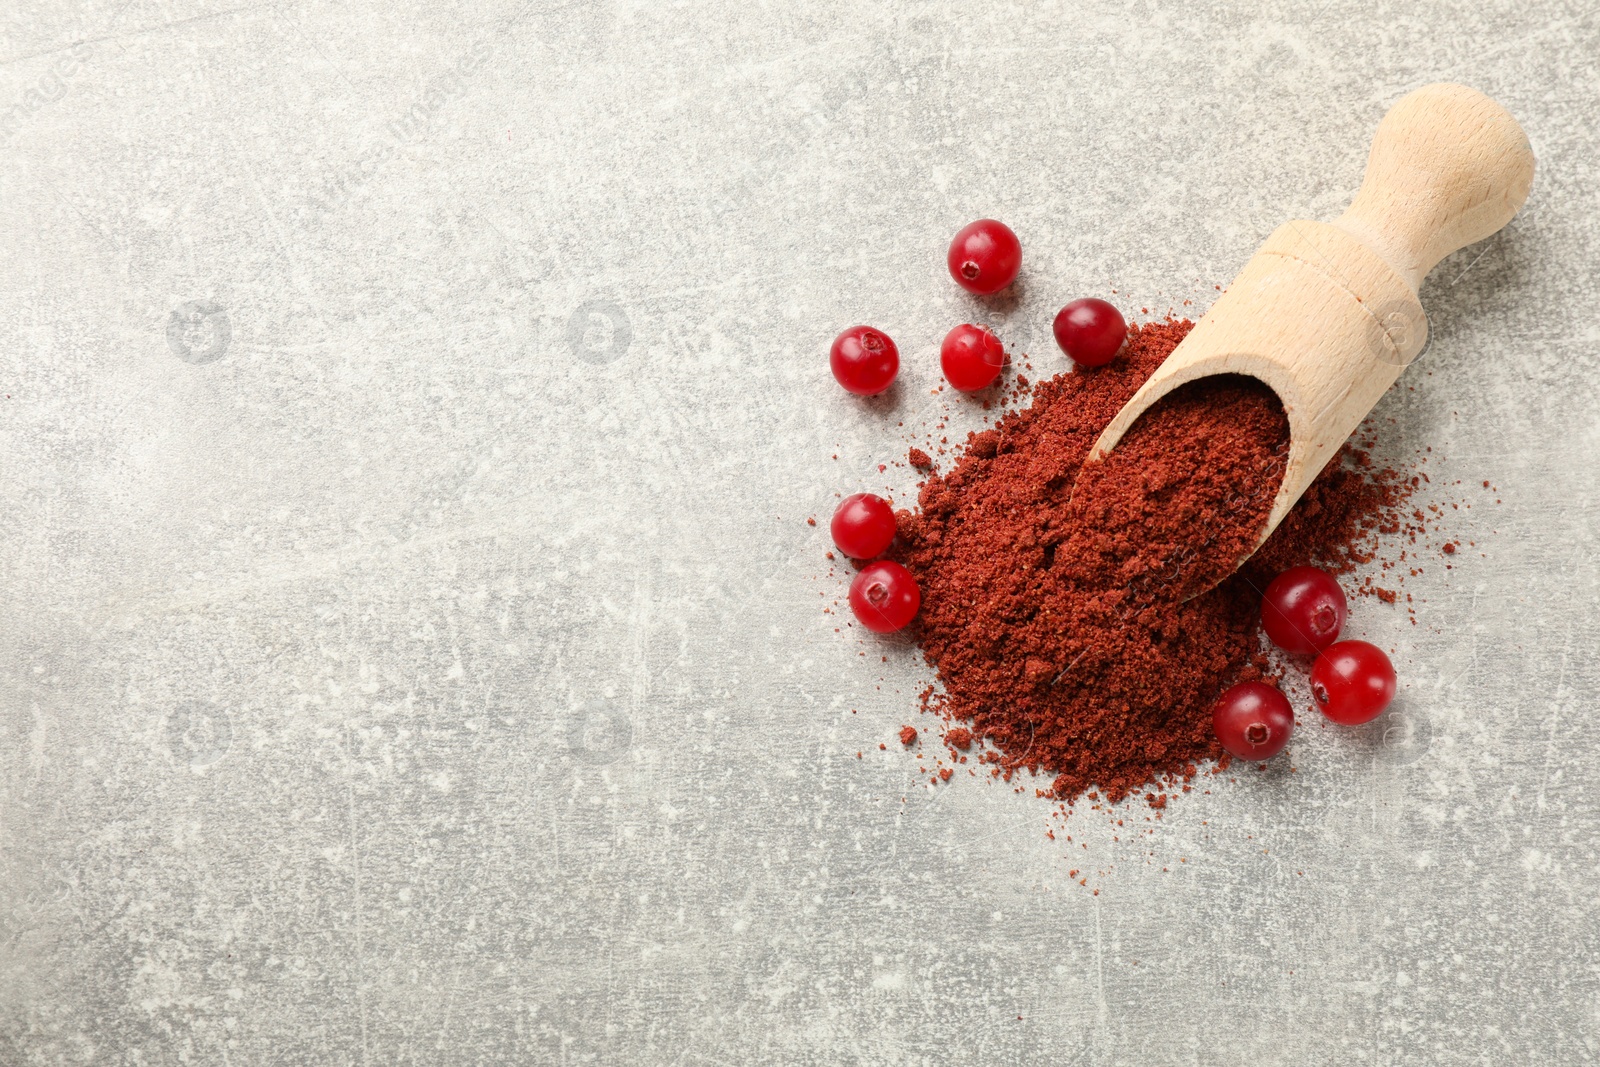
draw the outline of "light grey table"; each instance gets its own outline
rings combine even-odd
[[[1600,1058],[1596,516],[1599,17],[1590,3],[973,4],[287,3],[109,2],[13,6],[0,20],[0,395],[0,1064],[1146,1064],[1579,1063]],[[903,452],[940,416],[965,431],[982,413],[930,397],[942,331],[981,315],[1046,374],[1063,369],[1047,324],[1065,299],[1117,290],[1126,306],[1201,311],[1276,223],[1342,210],[1383,110],[1411,87],[1448,78],[1483,88],[1526,124],[1541,166],[1527,211],[1500,235],[1445,262],[1425,288],[1435,342],[1379,410],[1388,458],[1430,447],[1431,501],[1473,501],[1439,528],[1480,548],[1408,582],[1420,620],[1361,599],[1351,628],[1396,649],[1405,689],[1394,710],[1368,731],[1303,730],[1284,769],[1174,801],[1159,824],[1080,813],[1063,826],[1032,796],[968,777],[933,791],[893,739],[930,675],[910,649],[835,634],[824,524],[836,491],[912,487]],[[1019,295],[985,311],[943,275],[944,242],[984,214],[1007,219],[1026,246]],[[853,402],[828,380],[824,350],[837,329],[864,320],[901,339],[903,384],[887,403]]]

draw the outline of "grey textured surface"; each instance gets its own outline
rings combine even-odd
[[[8,1064],[773,1063],[1581,1063],[1600,1058],[1596,517],[1599,18],[1589,4],[1093,4],[420,4],[110,0],[16,6],[0,16],[0,464],[0,1062]],[[1341,211],[1382,111],[1410,87],[1462,80],[1500,99],[1529,130],[1541,167],[1528,210],[1500,235],[1443,263],[1424,291],[1436,340],[1380,410],[1386,456],[1431,448],[1432,501],[1471,500],[1440,529],[1479,548],[1408,583],[1419,617],[1359,600],[1353,629],[1395,650],[1404,692],[1390,716],[1364,731],[1302,730],[1285,769],[1179,799],[1158,824],[1080,814],[1063,826],[1033,797],[969,777],[933,791],[892,737],[929,675],[908,647],[835,634],[824,522],[837,491],[912,485],[895,461],[938,418],[976,427],[983,413],[933,398],[936,340],[954,322],[983,316],[1043,372],[1062,370],[1046,328],[1061,301],[1116,288],[1128,306],[1203,308],[1277,222]],[[944,277],[943,243],[982,214],[1009,220],[1027,255],[1018,299],[985,309]],[[864,320],[901,340],[903,382],[885,402],[855,403],[830,383],[824,349],[838,328]]]

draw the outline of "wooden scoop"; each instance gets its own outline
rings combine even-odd
[[[1331,224],[1299,220],[1286,223],[1271,234],[1221,298],[1106,427],[1090,451],[1088,462],[1100,461],[1149,407],[1178,386],[1212,374],[1241,374],[1255,377],[1277,392],[1291,428],[1287,467],[1260,540],[1266,539],[1392,383],[1425,346],[1428,324],[1416,291],[1424,277],[1444,256],[1495,233],[1514,216],[1528,197],[1535,161],[1525,133],[1507,111],[1482,93],[1461,85],[1440,83],[1417,89],[1397,102],[1378,125],[1362,185],[1349,209]]]

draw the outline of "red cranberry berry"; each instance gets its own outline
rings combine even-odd
[[[1276,687],[1260,682],[1245,682],[1233,686],[1222,695],[1213,709],[1213,730],[1223,748],[1236,757],[1249,760],[1266,760],[1281,753],[1287,745],[1294,725],[1294,717],[1288,700]]]
[[[950,245],[947,255],[947,266],[954,280],[965,289],[978,295],[992,295],[1010,285],[1017,275],[1021,264],[1021,245],[1015,233],[1003,223],[992,219],[980,219],[959,231]]]
[[[1127,334],[1127,324],[1118,309],[1106,301],[1094,298],[1083,298],[1064,305],[1053,321],[1053,332],[1059,346],[1079,366],[1090,368],[1103,366],[1111,362],[1121,349]]]
[[[941,345],[940,356],[941,367],[945,377],[956,389],[966,392],[981,390],[991,384],[1000,373],[1005,360],[1004,348],[1000,340],[990,331],[982,327],[968,324],[956,327],[948,333]]]
[[[920,607],[920,590],[913,576],[900,564],[890,561],[879,561],[868,565],[859,572],[850,587],[849,600],[855,616],[867,629],[879,633],[890,633],[900,630],[910,623]]]
[[[1337,581],[1323,570],[1309,566],[1292,567],[1277,575],[1266,588],[1261,605],[1262,624],[1270,640],[1281,649],[1294,654],[1311,654],[1319,652],[1335,642],[1347,617],[1347,601]]]
[[[1357,725],[1373,720],[1389,705],[1396,691],[1396,675],[1388,656],[1380,649],[1365,641],[1351,640],[1333,644],[1323,651],[1312,667],[1311,676],[1312,693],[1317,706],[1330,720],[1343,725]]]
[[[896,520],[889,502],[875,495],[864,492],[845,497],[836,510],[830,523],[830,531],[835,544],[846,555],[854,559],[867,560],[875,558],[888,548],[896,534]]]
[[[897,346],[887,334],[868,326],[855,326],[841,333],[833,342],[830,352],[830,364],[834,377],[849,392],[859,395],[876,395],[888,389],[897,375],[899,362]]]

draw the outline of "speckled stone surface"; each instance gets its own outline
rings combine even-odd
[[[10,6],[0,29],[0,1064],[1578,1064],[1600,1058],[1600,812],[1597,519],[1600,16],[1590,3],[920,4],[222,2],[110,0]],[[835,492],[912,489],[906,446],[981,425],[984,411],[931,393],[943,330],[979,317],[1044,374],[1064,370],[1047,325],[1066,298],[1112,293],[1129,309],[1202,311],[1270,229],[1288,218],[1332,218],[1358,185],[1370,133],[1390,102],[1428,80],[1462,80],[1501,100],[1527,128],[1541,166],[1527,210],[1498,236],[1446,260],[1424,288],[1434,343],[1378,409],[1382,456],[1408,462],[1430,446],[1423,502],[1446,508],[1405,586],[1416,614],[1359,598],[1351,630],[1394,650],[1403,694],[1373,727],[1336,733],[1307,718],[1288,759],[1175,799],[1156,823],[1142,805],[1055,820],[1033,793],[961,774],[935,790],[894,736],[916,716],[928,672],[907,644],[833,632],[846,575],[823,558]],[[943,273],[944,242],[984,214],[1008,220],[1026,247],[1018,291],[992,306],[965,297]],[[835,331],[865,320],[900,340],[902,382],[885,400],[856,402],[830,382],[824,352]],[[1476,543],[1444,568],[1444,539]]]

